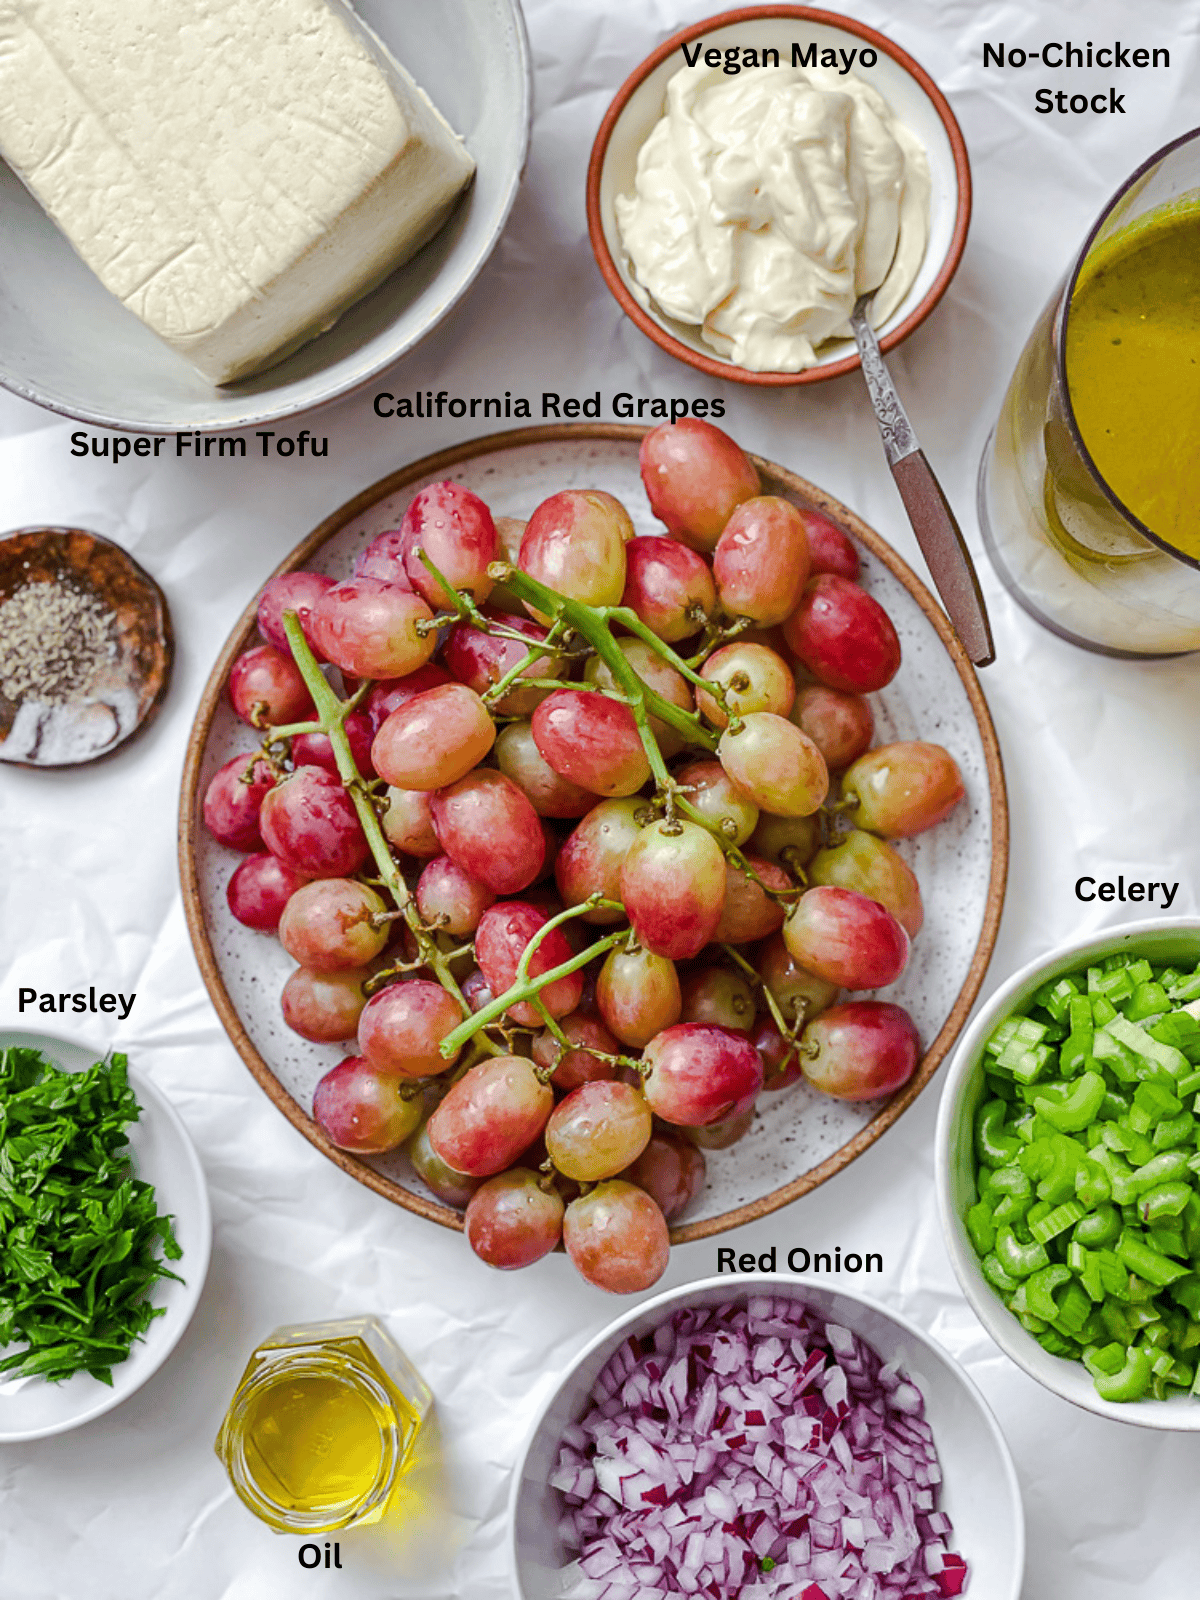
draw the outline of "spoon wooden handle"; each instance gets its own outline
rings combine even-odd
[[[850,321],[859,350],[864,376],[880,430],[885,454],[928,568],[954,628],[974,666],[985,666],[994,662],[995,654],[988,616],[974,565],[958,524],[937,479],[922,450],[886,366],[866,313],[871,297],[864,294],[857,303]]]
[[[891,470],[932,577],[952,623],[971,661],[980,668],[996,660],[993,640],[978,577],[960,529],[942,489],[921,448],[891,464]]]

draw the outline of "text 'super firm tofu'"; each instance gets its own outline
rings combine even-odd
[[[339,0],[0,0],[0,151],[107,288],[214,383],[226,383],[269,365],[324,329],[437,231],[474,170],[472,158],[423,92]]]

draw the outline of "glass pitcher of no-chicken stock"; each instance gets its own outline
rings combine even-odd
[[[1166,145],[1139,168],[1108,203],[1035,327],[1019,360],[979,471],[979,514],[988,553],[1013,597],[1042,624],[1074,644],[1114,656],[1154,657],[1200,650],[1200,128]]]

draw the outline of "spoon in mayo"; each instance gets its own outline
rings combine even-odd
[[[872,289],[857,298],[850,320],[860,356],[862,369],[881,435],[885,455],[932,577],[953,626],[972,663],[980,668],[994,662],[995,652],[989,621],[977,574],[963,535],[942,489],[920,446],[885,363],[867,313],[876,290]]]

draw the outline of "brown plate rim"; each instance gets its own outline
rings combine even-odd
[[[723,12],[674,33],[638,65],[618,90],[602,121],[593,144],[586,181],[586,215],[593,254],[607,286],[634,324],[665,352],[712,377],[763,387],[788,387],[819,382],[849,373],[862,365],[856,352],[828,365],[812,367],[798,373],[757,372],[705,355],[674,337],[640,305],[627,288],[613,260],[604,235],[600,209],[601,176],[612,132],[629,99],[652,71],[681,45],[712,30],[763,18],[783,18],[834,26],[860,37],[888,55],[916,81],[929,98],[946,131],[954,163],[958,200],[954,228],[943,266],[924,297],[904,321],[878,341],[885,354],[919,328],[940,301],[957,270],[963,255],[972,212],[973,192],[969,160],[964,136],[948,101],[925,69],[910,55],[882,33],[849,16],[823,9],[793,5],[741,7]]]
[[[1006,889],[1009,837],[1008,807],[1001,753],[992,718],[972,665],[941,607],[909,566],[877,533],[833,496],[764,458],[751,455],[760,471],[847,528],[905,587],[938,634],[965,688],[981,737],[989,784],[992,836],[992,865],[982,927],[967,975],[954,1006],[909,1083],[878,1110],[873,1118],[835,1153],[798,1178],[749,1203],[713,1217],[671,1229],[673,1244],[702,1239],[766,1216],[828,1180],[876,1141],[902,1114],[931,1079],[965,1024],[983,981],[996,942]],[[182,778],[178,841],[180,874],[185,916],[201,975],[221,1022],[250,1073],[294,1128],[347,1174],[393,1203],[451,1229],[462,1230],[462,1213],[418,1195],[336,1146],[284,1088],[252,1042],[225,987],[205,924],[193,838],[201,820],[200,773],[211,726],[233,660],[246,648],[256,628],[257,594],[239,617],[207,680],[188,741]],[[372,506],[409,485],[488,453],[568,440],[640,441],[650,429],[634,424],[605,423],[557,424],[490,434],[428,455],[381,479],[334,510],[279,564],[272,576],[301,568],[328,540]]]

